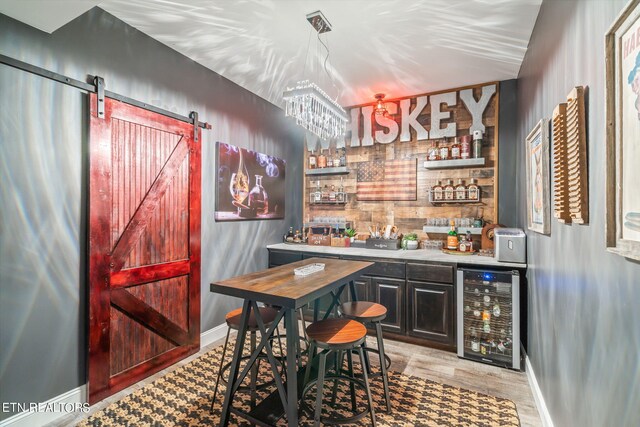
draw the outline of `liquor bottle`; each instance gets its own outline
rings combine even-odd
[[[469,135],[465,135],[460,138],[460,150],[461,158],[464,159],[469,159],[471,154],[471,136]]]
[[[447,243],[447,248],[450,250],[457,250],[458,248],[458,239],[454,221],[452,220],[450,223],[450,231],[448,232]]]
[[[472,178],[471,182],[468,186],[467,191],[469,200],[478,201],[479,199],[480,191],[479,193],[479,188],[477,184],[476,179]]]
[[[438,160],[438,152],[437,143],[436,141],[432,141],[427,153],[427,160],[429,161],[433,161]]]
[[[458,245],[458,251],[461,252],[468,252],[468,243],[465,235],[462,235],[461,239]]]
[[[308,163],[308,169],[315,169],[317,166],[317,156],[315,155],[314,150],[312,150],[310,156],[309,154]]]
[[[326,167],[328,167],[329,168],[334,166],[333,161],[333,157],[331,153],[331,149],[329,147],[326,163]]]
[[[345,196],[343,184],[343,177],[341,177],[340,180],[340,185],[338,193],[336,195],[336,200],[339,202],[345,202]]]
[[[452,183],[452,180],[447,180],[447,184],[444,188],[444,200],[447,201],[454,200],[454,194],[455,192],[454,187]]]
[[[314,193],[313,199],[314,203],[320,203],[322,200],[322,193],[320,185],[320,181],[318,179],[317,184],[316,190]]]
[[[327,166],[327,157],[324,155],[323,150],[324,149],[320,149],[320,153],[317,160],[317,167],[320,168],[326,168]]]
[[[432,188],[432,200],[435,201],[442,201],[444,196],[443,195],[443,187],[440,180],[438,180],[436,184]]]
[[[476,130],[473,134],[473,157],[476,158],[481,158],[482,156],[481,152],[482,148],[482,131],[478,130]]]
[[[341,149],[340,162],[341,166],[346,166],[346,147],[342,147]]]
[[[473,253],[474,249],[473,245],[474,246],[471,233],[472,232],[468,231],[466,232],[466,236],[468,244],[468,251]]]
[[[464,184],[463,183],[462,179],[458,179],[458,181],[457,185],[455,189],[455,200],[465,200],[467,197],[467,190]]]
[[[338,167],[343,166],[345,165],[341,164],[341,159],[337,148],[336,147],[335,154],[333,157],[333,167]]]
[[[461,154],[460,145],[458,141],[458,138],[456,137],[453,144],[451,148],[451,158],[454,159],[460,159]]]
[[[336,200],[335,184],[334,186],[332,183],[329,193],[329,201],[335,202]]]
[[[322,192],[322,200],[324,201],[328,201],[329,197],[329,189],[327,184],[325,184],[325,185]]]
[[[448,160],[450,159],[450,155],[449,146],[445,143],[447,142],[443,140],[439,145],[440,160]]]
[[[256,182],[254,187],[249,194],[248,203],[249,207],[258,215],[267,215],[269,210],[268,197],[267,193],[262,185],[262,180],[263,176],[259,175],[255,175]]]
[[[285,235],[285,240],[288,242],[293,242],[294,238],[294,236],[293,227],[290,227],[288,232],[286,236]]]

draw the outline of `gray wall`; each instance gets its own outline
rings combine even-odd
[[[267,265],[266,244],[277,242],[289,225],[301,224],[302,132],[284,116],[282,110],[143,34],[96,7],[50,36],[0,14],[0,53],[84,81],[88,73],[104,76],[109,90],[185,115],[194,110],[213,125],[212,131],[203,131],[202,178],[202,331],[223,323],[225,313],[239,302],[210,294],[207,287],[211,281],[263,268]],[[2,219],[0,227],[0,384],[2,402],[41,402],[85,383],[86,355],[86,306],[87,284],[85,280],[87,157],[86,95],[75,89],[0,64],[0,202]],[[287,159],[286,220],[219,223],[213,221],[215,169],[215,141],[228,142]]]
[[[518,186],[519,225],[526,228],[525,162],[522,144],[528,132],[543,117],[550,118],[555,105],[564,101],[574,85],[587,86],[587,103],[590,225],[562,225],[552,218],[550,237],[528,231],[529,293],[529,356],[555,426],[640,426],[640,284],[640,265],[605,251],[605,191],[612,191],[605,186],[604,44],[604,35],[627,0],[562,1],[544,1],[518,78],[519,127]]]

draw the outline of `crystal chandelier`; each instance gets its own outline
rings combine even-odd
[[[297,124],[323,139],[327,140],[342,137],[345,133],[348,117],[345,111],[336,101],[331,99],[323,90],[314,83],[307,80],[297,81],[294,88],[288,88],[283,94],[283,99],[285,103],[285,116],[295,118]],[[318,33],[318,40],[324,45],[327,50],[324,66],[326,73],[326,64],[329,54],[328,48],[320,39],[320,34],[332,30],[328,21],[321,12],[317,11],[307,15],[306,18]]]

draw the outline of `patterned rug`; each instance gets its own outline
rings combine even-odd
[[[185,426],[218,425],[225,386],[220,384],[213,415],[209,410],[222,350],[220,346],[179,368],[80,422],[79,426]],[[392,409],[390,414],[386,414],[381,378],[375,378],[370,381],[378,426],[520,426],[515,404],[510,400],[491,396],[456,387],[441,384],[390,370],[389,379]],[[323,416],[349,415],[351,407],[350,392],[347,384],[339,382],[336,402],[331,406],[332,382],[325,383]],[[234,406],[248,411],[250,403],[248,393],[237,393]],[[259,381],[267,381],[271,378],[268,363],[261,363]],[[366,396],[363,391],[357,390],[358,410],[366,410]],[[230,425],[237,426],[247,426],[251,424],[232,415]],[[276,389],[274,385],[258,392],[258,401]],[[306,400],[313,408],[315,395],[315,386],[306,395]],[[301,412],[300,425],[311,425],[313,420]],[[371,425],[371,419],[367,416],[354,425]],[[285,426],[287,420],[283,417],[277,425]],[[226,362],[232,356],[228,348]]]

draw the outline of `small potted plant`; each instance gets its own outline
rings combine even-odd
[[[416,233],[408,233],[403,236],[402,245],[403,249],[414,250],[418,248],[418,238]]]
[[[348,228],[346,228],[344,233],[350,240],[350,242],[354,242],[355,238],[355,237],[357,234],[357,233],[356,229]]]

